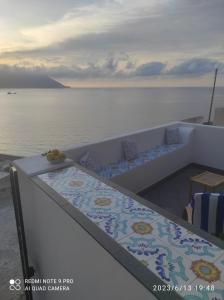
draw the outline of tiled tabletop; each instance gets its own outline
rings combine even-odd
[[[43,181],[85,215],[109,236],[157,276],[166,284],[172,286],[176,286],[176,292],[182,296],[185,300],[208,300],[213,299],[220,300],[224,299],[224,250],[218,247],[201,237],[196,235],[153,210],[141,204],[137,201],[73,166],[64,169],[43,174],[38,176]]]

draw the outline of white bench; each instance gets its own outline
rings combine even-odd
[[[193,144],[192,139],[194,128],[180,123],[172,123],[165,126],[159,126],[151,129],[143,130],[130,134],[104,140],[100,142],[90,144],[70,149],[65,151],[68,157],[79,163],[80,157],[88,151],[98,167],[96,171],[99,174],[107,178],[121,186],[126,188],[136,193],[144,189],[192,162],[191,156],[192,144]],[[130,162],[124,161],[122,153],[122,147],[121,143],[125,138],[129,138],[136,143],[139,155],[135,161]],[[165,135],[166,127],[178,126],[180,131],[180,144],[171,146],[165,145]],[[108,172],[106,176],[106,169],[110,170],[110,167],[114,172]],[[144,159],[144,157],[148,157],[148,159]]]

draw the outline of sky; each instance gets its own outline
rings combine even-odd
[[[212,86],[215,67],[219,67],[218,84],[224,87],[224,0],[96,0],[47,0],[43,1],[29,0],[0,0],[0,74],[13,72],[18,73],[38,73],[47,75],[67,85],[77,87],[96,87],[173,86]]]

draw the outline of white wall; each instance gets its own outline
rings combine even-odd
[[[88,151],[96,163],[104,165],[122,159],[122,151],[121,140],[129,138],[135,142],[137,146],[137,151],[140,152],[149,149],[158,145],[164,144],[165,140],[165,132],[167,127],[176,126],[180,127],[180,135],[181,141],[184,145],[183,147],[173,152],[155,159],[120,175],[112,178],[111,180],[119,185],[128,189],[135,193],[139,192],[160,180],[192,162],[192,137],[194,133],[193,127],[189,124],[183,124],[179,122],[175,122],[140,131],[128,135],[105,140],[97,143],[90,144],[80,147],[71,149],[66,151],[67,156],[78,162],[79,157]]]
[[[121,141],[125,139],[129,138],[134,141],[137,145],[138,151],[139,152],[149,149],[155,146],[160,145],[164,143],[165,131],[166,127],[172,126],[180,124],[179,122],[174,122],[172,123],[166,124],[159,126],[155,127],[134,132],[127,135],[124,135],[107,139],[94,143],[78,146],[74,146],[68,149],[64,149],[67,156],[77,162],[79,161],[80,157],[88,151],[91,153],[91,156],[98,165],[103,165],[118,161],[122,159],[122,154]]]
[[[19,172],[19,178],[24,219],[25,224],[28,248],[31,263],[37,271],[37,276],[42,277],[73,277],[76,281],[70,294],[55,294],[50,293],[42,294],[35,294],[34,300],[68,300],[73,299],[84,300],[88,299],[97,300],[115,300],[113,299],[121,300],[125,299],[134,300],[138,299],[145,300],[154,299],[154,296],[128,272],[105,250],[90,236],[70,217],[27,177],[21,172]],[[188,124],[180,123],[184,126],[195,127],[192,146],[185,152],[184,161],[181,153],[171,158],[168,154],[167,161],[160,160],[158,165],[155,161],[148,175],[153,174],[152,181],[156,180],[154,176],[159,176],[164,174],[164,170],[171,170],[171,166],[172,160],[179,159],[181,163],[179,167],[184,163],[193,162],[220,169],[224,169],[224,128],[193,124]],[[158,143],[162,141],[165,125],[151,130],[145,135],[145,131],[142,132],[142,137],[135,135],[136,141],[139,137],[143,142],[141,148],[148,147],[149,143]],[[106,142],[103,151],[107,150],[113,153],[113,140]],[[72,154],[73,149],[67,151]],[[144,171],[141,176],[146,177]],[[144,134],[146,138],[142,138]],[[156,170],[155,175],[153,170]]]
[[[182,148],[162,156],[158,158],[144,164],[130,171],[123,173],[122,175],[113,177],[111,180],[117,184],[135,193],[138,193],[154,184],[177,171],[182,168],[191,163],[191,146],[185,146]]]
[[[36,278],[74,278],[75,283],[72,287],[71,292],[62,293],[58,292],[33,292],[34,300],[96,300],[125,300],[123,299],[134,300],[138,299],[145,300],[155,300],[156,298],[138,281],[124,268],[78,224],[44,192],[26,177],[21,173],[19,173],[19,179],[24,219],[30,264],[37,270]]]
[[[194,127],[195,128],[193,148],[193,162],[203,165],[224,170],[224,127],[213,126],[203,125],[199,125],[195,124]]]

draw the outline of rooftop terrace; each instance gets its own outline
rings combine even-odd
[[[189,178],[205,169],[223,173],[224,167],[223,153],[224,147],[224,128],[176,122],[149,129],[83,146],[65,149],[66,155],[73,160],[57,166],[48,164],[44,157],[38,156],[14,161],[18,172],[21,198],[23,209],[29,258],[39,277],[44,277],[55,274],[66,274],[77,279],[80,284],[72,288],[71,293],[67,294],[65,299],[73,299],[76,294],[79,300],[86,300],[91,293],[93,299],[103,300],[106,292],[108,299],[162,299],[181,299],[193,296],[210,299],[224,297],[224,253],[222,241],[180,219],[184,207],[189,201]],[[132,163],[124,161],[121,154],[121,141],[127,138],[136,142],[141,157]],[[164,135],[166,128],[179,127],[181,135],[180,145],[171,149],[164,148]],[[80,158],[88,152],[98,167],[94,171],[79,165]],[[161,293],[152,286],[165,284],[180,287],[170,293]],[[196,290],[195,286],[211,284],[211,281],[215,286],[216,291]],[[207,277],[197,271],[200,266],[213,272],[214,278]],[[103,168],[109,171],[109,180],[96,171]],[[193,290],[179,289],[184,285],[194,286]],[[46,299],[52,299],[51,293],[47,293]],[[199,191],[196,185],[193,191]],[[54,295],[54,300],[61,298]]]
[[[179,170],[170,176],[150,187],[139,193],[140,196],[157,205],[161,207],[180,218],[182,218],[184,209],[188,205],[189,201],[189,189],[190,183],[189,179],[194,176],[206,171],[215,171],[208,167],[195,164],[191,164]],[[202,185],[195,183],[192,189],[192,194],[197,193],[205,191],[204,190]],[[220,185],[216,190],[216,192],[224,192],[224,185]],[[216,173],[223,175],[224,171],[220,170],[215,170]]]

